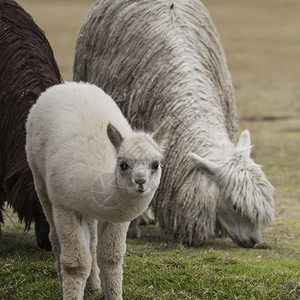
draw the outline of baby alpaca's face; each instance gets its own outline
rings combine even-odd
[[[139,161],[140,162],[119,158],[117,168],[118,168],[117,177],[117,183],[118,187],[125,190],[131,194],[138,194],[141,196],[147,195],[153,191],[158,187],[160,180],[161,173],[161,169],[160,162],[156,160],[150,163]]]
[[[159,185],[161,174],[161,155],[158,149],[155,148],[155,144],[151,137],[147,135],[143,134],[124,140],[119,150],[117,165],[116,180],[118,187],[127,191],[127,193],[143,196],[155,191]]]

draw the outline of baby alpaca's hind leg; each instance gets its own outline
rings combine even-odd
[[[43,210],[50,227],[49,239],[50,239],[53,251],[55,255],[56,263],[55,261],[56,267],[56,269],[58,274],[60,286],[62,287],[62,280],[60,266],[60,256],[61,252],[60,243],[56,232],[53,218],[53,214],[51,202],[49,201],[48,197],[41,189],[37,189],[38,196],[42,205]]]
[[[60,266],[60,252],[61,254],[60,243],[58,237],[56,233],[53,217],[53,210],[52,205],[50,201],[46,192],[46,189],[45,184],[43,180],[39,175],[35,168],[33,173],[34,177],[35,187],[37,194],[45,215],[50,227],[49,240],[50,238],[52,248],[55,255],[56,261],[56,269],[58,274],[59,280],[60,285],[62,286],[62,282]]]
[[[97,262],[97,252],[96,254],[98,237],[97,234],[97,230],[98,222],[94,220],[89,220],[88,223],[90,234],[90,250],[92,258],[92,264],[91,271],[90,275],[87,280],[87,288],[92,291],[94,292],[98,292],[100,293],[102,291],[101,286],[101,282],[99,276],[99,268]]]
[[[74,212],[65,209],[61,207],[53,209],[53,214],[56,231],[60,242],[61,248],[60,263],[61,261],[62,286],[64,299],[75,300],[83,299],[86,282],[91,270],[91,255],[89,249],[89,236],[85,235],[88,233],[86,220],[82,217],[77,216]]]
[[[124,223],[120,224],[113,224],[99,221],[98,226],[98,243],[97,252],[98,262],[100,269],[101,276],[106,299],[115,300],[122,300],[122,268],[123,258],[125,254],[126,250],[126,234],[129,226],[129,222]]]

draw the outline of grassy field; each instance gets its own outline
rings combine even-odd
[[[156,226],[142,227],[142,238],[138,240],[128,240],[127,245],[128,249],[124,264],[124,299],[300,299],[300,118],[300,0],[205,0],[220,34],[236,90],[236,100],[238,108],[241,130],[248,128],[252,134],[253,151],[252,155],[256,162],[265,166],[264,170],[270,180],[275,187],[276,221],[272,228],[263,230],[263,242],[255,249],[241,249],[229,239],[216,239],[199,248],[192,248],[175,242],[169,237],[164,236]],[[39,250],[36,245],[33,231],[24,234],[22,225],[18,224],[14,216],[8,211],[0,242],[0,299],[62,299],[54,266],[54,258],[52,253]],[[71,80],[72,61],[76,35],[85,15],[93,1],[89,0],[23,0],[18,2],[34,17],[36,22],[45,32],[53,48],[64,79]],[[86,299],[105,299],[98,296],[87,293]]]

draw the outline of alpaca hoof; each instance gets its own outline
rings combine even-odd
[[[36,240],[39,247],[39,248],[47,251],[51,251],[52,250],[52,246],[48,238],[48,237],[41,238],[37,237]]]
[[[92,275],[92,279],[90,276],[87,280],[86,286],[89,292],[97,294],[95,293],[102,293],[101,282],[99,277],[93,277]]]
[[[101,294],[102,292],[102,288],[100,287],[87,287],[88,291],[93,294]]]
[[[139,229],[130,230],[130,228],[127,233],[127,237],[130,238],[134,239],[135,238],[140,238],[141,233]]]

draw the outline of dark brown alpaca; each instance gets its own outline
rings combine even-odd
[[[31,221],[35,221],[35,226],[37,242],[40,248],[50,250],[51,246],[48,236],[49,227],[34,189],[33,178],[26,159],[25,148],[25,124],[29,110],[36,101],[39,95],[48,87],[61,82],[61,76],[50,45],[41,29],[36,25],[31,16],[27,13],[15,2],[11,0],[0,0],[0,184],[0,221],[3,222],[2,212],[5,201],[17,212],[20,220],[26,224],[26,230],[30,228]]]

